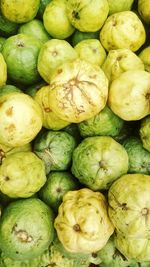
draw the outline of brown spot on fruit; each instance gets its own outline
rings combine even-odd
[[[49,107],[45,107],[44,110],[46,113],[52,112],[52,111]]]
[[[8,116],[12,116],[13,112],[13,107],[10,107],[10,108],[6,110],[6,115]]]
[[[13,132],[16,128],[15,124],[11,123],[13,124],[11,124],[7,127],[4,128],[9,132]]]
[[[148,208],[143,208],[141,211],[142,215],[144,216],[148,215],[149,211]]]
[[[73,230],[77,232],[80,232],[81,230],[80,225],[79,224],[75,224],[73,227]]]

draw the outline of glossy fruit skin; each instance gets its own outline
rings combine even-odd
[[[52,210],[44,203],[40,200],[35,198],[30,198],[25,200],[18,200],[11,203],[5,210],[2,218],[0,222],[0,246],[1,250],[5,253],[5,255],[15,260],[26,260],[33,259],[43,253],[51,243],[54,237],[54,229],[53,224],[54,216]]]
[[[25,34],[18,34],[8,38],[4,44],[2,52],[3,55],[7,65],[8,76],[12,81],[26,85],[31,85],[37,82],[41,79],[37,69],[37,64],[38,56],[40,49],[42,45],[41,41],[33,37],[29,36]]]

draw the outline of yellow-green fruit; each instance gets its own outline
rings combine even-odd
[[[107,212],[107,203],[104,195],[99,192],[93,192],[92,190],[85,188],[75,191],[69,191],[64,195],[62,204],[59,207],[59,211],[54,223],[59,239],[67,251],[78,253],[86,253],[95,252],[99,250],[104,247],[114,230],[113,226],[109,219]]]
[[[140,70],[130,70],[123,73],[111,83],[109,92],[108,103],[109,107],[111,108],[114,113],[124,120],[128,121],[139,120],[143,118],[149,114],[150,112],[149,100],[150,90],[150,73]]]
[[[135,1],[133,0],[108,0],[109,8],[109,15],[119,12],[124,11],[131,10],[133,2]]]
[[[38,58],[38,66],[37,64],[38,70],[42,78],[48,83],[50,82],[51,76],[54,70],[62,63],[67,61],[71,61],[75,60],[78,56],[76,51],[75,50],[67,41],[63,40],[55,39],[51,39],[44,44],[41,49]]]
[[[148,0],[138,0],[138,11],[143,20],[148,24],[150,24],[150,1]]]
[[[104,73],[99,67],[81,59],[77,59],[72,62],[67,62],[61,65],[56,69],[51,78],[50,88],[49,93],[49,100],[51,104],[51,107],[58,117],[69,122],[77,123],[92,117],[102,110],[106,104],[107,99],[108,95],[108,82],[107,78]]]
[[[144,63],[145,69],[146,71],[150,72],[150,46],[149,46],[145,48],[140,52],[139,57],[142,61]]]
[[[42,119],[43,121],[42,111],[38,103],[29,96],[23,93],[21,93],[15,92],[17,93],[12,93],[6,94],[1,97],[0,98],[0,126],[1,124],[0,131],[0,143],[4,144],[4,145],[12,147],[16,147],[24,145],[32,141],[41,129],[42,127]]]
[[[2,54],[0,52],[0,86],[1,86],[5,85],[7,78],[7,67],[6,63]]]
[[[86,60],[91,63],[100,66],[102,65],[106,57],[106,53],[104,48],[102,46],[99,40],[93,39],[87,39],[89,40],[85,40],[81,41],[74,47],[80,58],[81,59]]]
[[[43,112],[43,126],[48,129],[57,130],[59,130],[65,127],[70,124],[70,123],[59,118],[51,109],[51,107],[49,99],[49,90],[50,90],[49,86],[45,86],[38,90],[34,97],[35,101],[37,101],[41,107],[41,108]]]
[[[72,25],[77,29],[82,32],[95,32],[99,30],[102,26],[108,15],[109,10],[108,1],[106,0],[100,0],[102,1],[96,0],[91,0],[93,1],[85,0],[69,0],[67,3],[67,11],[68,17]]]
[[[66,0],[52,0],[47,6],[44,12],[43,16],[43,20],[44,26],[47,31],[53,38],[64,39],[72,35],[72,34],[75,30],[75,29],[70,22],[67,16],[66,8],[68,4]]]
[[[123,48],[123,49],[110,50],[104,63],[102,66],[102,68],[103,70],[110,82],[117,78],[118,77],[124,72],[130,70],[144,70],[144,65],[141,59],[133,52],[129,49],[127,49]]]
[[[100,33],[100,40],[102,44],[107,51],[114,49],[125,48],[129,49],[132,51],[136,51],[144,44],[146,37],[146,35],[144,27],[141,21],[135,13],[131,11],[123,11],[114,14],[108,17],[104,24]]]
[[[20,23],[24,23],[29,21],[33,19],[36,15],[38,11],[40,3],[40,0],[1,0],[1,10],[3,15],[9,20],[13,22]]]
[[[41,187],[45,184],[46,180],[46,175],[44,162],[36,156],[33,152],[28,151],[26,152],[18,152],[8,155],[6,159],[4,160],[3,161],[1,166],[0,167],[0,188],[1,192],[7,195],[12,198],[27,198],[31,196],[35,193],[39,191]]]

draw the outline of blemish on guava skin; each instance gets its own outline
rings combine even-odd
[[[2,164],[3,159],[6,158],[5,153],[1,148],[0,151],[0,164]]]
[[[5,112],[7,116],[12,116],[13,112],[13,107],[10,107],[10,108],[5,111],[7,112]]]
[[[49,107],[45,107],[44,110],[46,113],[52,112],[52,111]]]
[[[81,229],[79,224],[75,224],[73,227],[73,230],[76,232],[81,232]]]
[[[80,19],[79,13],[78,12],[74,10],[72,13],[72,17],[75,19]]]
[[[16,127],[13,123],[11,124],[7,127],[5,127],[5,130],[8,130],[6,131],[11,132],[15,130],[16,128]]]

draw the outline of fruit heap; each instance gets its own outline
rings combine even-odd
[[[144,0],[29,0],[0,0],[0,7],[0,267],[118,267],[150,267],[150,48],[149,44],[150,32],[150,0]]]

